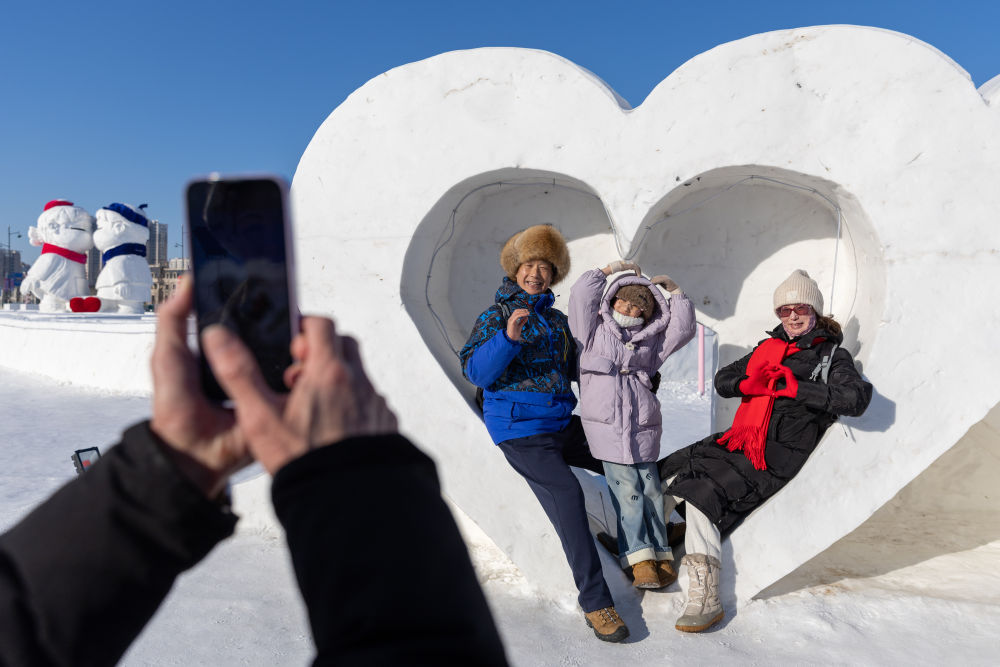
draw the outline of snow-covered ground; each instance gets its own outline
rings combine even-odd
[[[928,523],[908,542],[884,538],[895,515],[886,513],[836,546],[839,558],[817,558],[783,583],[782,592],[729,611],[721,627],[701,635],[685,635],[672,629],[683,602],[679,583],[666,590],[636,594],[608,556],[604,570],[632,635],[624,645],[603,644],[594,638],[571,599],[544,599],[479,529],[456,508],[456,514],[506,645],[509,658],[514,665],[606,665],[616,661],[630,665],[693,664],[830,664],[872,665],[953,664],[1000,665],[1000,541],[959,540],[960,527]],[[216,549],[202,564],[181,578],[169,598],[123,660],[124,665],[308,665],[313,653],[308,626],[280,534],[259,531],[242,531]],[[148,398],[78,389],[2,369],[0,404],[5,405],[0,431],[0,530],[6,529],[61,484],[75,476],[70,456],[75,448],[110,445],[125,426],[148,415]],[[876,563],[893,554],[898,568],[856,566],[865,576],[845,576],[833,566],[854,555],[859,563]],[[700,397],[685,397],[675,388],[674,419],[683,417],[683,405],[701,406]],[[959,551],[929,548],[942,541],[971,546]]]

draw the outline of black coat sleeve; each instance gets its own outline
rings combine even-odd
[[[232,533],[237,518],[209,500],[164,457],[158,440],[145,422],[126,431],[120,444],[107,451],[87,472],[63,487],[0,538],[0,665],[114,665],[159,606],[178,575],[202,559],[219,541]]]
[[[851,354],[839,346],[834,353],[826,384],[819,380],[799,379],[796,399],[807,406],[833,415],[854,417],[863,414],[871,400],[873,389],[872,385],[863,379],[857,370]]]
[[[739,385],[741,381],[747,378],[746,371],[747,366],[753,352],[725,366],[717,371],[714,380],[715,389],[720,396],[724,398],[742,397],[744,395],[739,390]]]
[[[361,665],[392,664],[423,665],[506,665],[504,651],[457,526],[441,496],[434,463],[401,435],[354,437],[312,452],[286,465],[275,476],[272,493],[276,513],[286,532],[296,576],[309,613],[317,654],[316,664]]]

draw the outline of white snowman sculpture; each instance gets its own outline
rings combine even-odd
[[[97,228],[93,235],[94,244],[102,253],[103,267],[96,281],[96,290],[101,312],[116,311],[120,313],[142,313],[146,302],[151,300],[152,277],[146,258],[146,246],[149,236],[149,221],[142,211],[144,205],[137,208],[127,204],[113,203],[98,210],[96,216]]]
[[[39,311],[64,313],[70,300],[79,297],[85,297],[90,294],[85,271],[86,253],[93,245],[92,234],[94,219],[87,211],[66,200],[57,199],[47,202],[37,222],[37,227],[29,227],[28,232],[30,244],[42,247],[41,256],[31,267],[22,283],[22,292],[33,294],[40,299]]]

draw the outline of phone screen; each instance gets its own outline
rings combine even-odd
[[[293,331],[293,315],[286,230],[285,189],[281,183],[271,178],[253,179],[196,181],[189,184],[186,195],[198,333],[211,324],[223,324],[235,332],[253,352],[268,384],[273,391],[286,392],[282,374],[292,362],[289,348]],[[209,398],[220,401],[227,399],[202,354],[201,359],[202,387]]]
[[[74,465],[78,474],[81,474],[90,468],[95,463],[99,460],[101,455],[98,447],[90,447],[74,451],[72,458]]]

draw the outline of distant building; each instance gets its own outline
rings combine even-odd
[[[96,280],[103,266],[101,251],[94,247],[86,252],[87,257],[85,269],[88,285],[92,294],[95,292]]]
[[[3,248],[0,251],[0,276],[6,278],[9,274],[21,272],[21,264],[20,251]]]
[[[149,225],[150,236],[147,245],[147,262],[152,267],[159,265],[167,265],[168,261],[168,226],[164,223],[160,223],[155,220],[150,220]]]
[[[170,297],[176,290],[179,277],[190,269],[190,260],[186,258],[172,258],[167,264],[151,267],[153,277],[152,302],[154,306]]]
[[[10,302],[17,299],[18,289],[25,270],[19,251],[5,248],[0,249],[0,294],[2,302]]]

